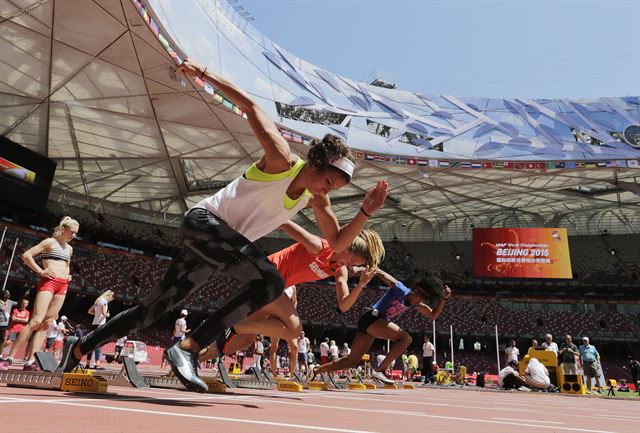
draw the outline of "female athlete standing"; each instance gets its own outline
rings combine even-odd
[[[39,279],[33,313],[29,321],[18,335],[8,357],[0,363],[0,369],[7,369],[12,363],[18,351],[26,344],[33,333],[33,338],[27,348],[25,370],[37,370],[34,353],[40,349],[44,341],[50,322],[57,317],[66,297],[70,277],[70,261],[73,250],[69,242],[75,238],[79,228],[79,222],[66,215],[54,230],[52,237],[47,238],[23,253],[22,259],[29,268],[38,274]],[[42,261],[42,267],[37,263],[34,258],[39,255]]]

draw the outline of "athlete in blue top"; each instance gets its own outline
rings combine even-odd
[[[358,321],[358,331],[352,345],[351,355],[320,366],[314,369],[314,376],[332,371],[346,369],[354,366],[361,360],[363,355],[368,352],[376,338],[392,340],[393,343],[389,352],[382,363],[371,373],[374,378],[384,383],[393,384],[394,382],[386,376],[384,372],[395,359],[402,354],[412,341],[412,337],[391,320],[408,310],[415,309],[433,320],[437,319],[443,310],[445,303],[451,296],[451,289],[438,278],[428,272],[413,288],[408,288],[404,284],[382,270],[378,269],[375,274],[390,287],[385,293],[371,308],[366,310]],[[434,298],[439,292],[443,295],[434,310],[427,305],[428,300]],[[362,272],[359,267],[356,271]]]

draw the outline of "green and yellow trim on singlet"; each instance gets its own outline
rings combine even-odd
[[[243,176],[248,180],[260,182],[269,182],[278,181],[287,178],[294,179],[299,173],[305,165],[305,161],[299,158],[295,164],[287,171],[280,173],[273,174],[264,172],[258,168],[255,163],[250,166]],[[285,194],[284,203],[285,209],[289,210],[295,207],[302,198],[311,198],[311,193],[306,189],[298,198],[294,199]]]

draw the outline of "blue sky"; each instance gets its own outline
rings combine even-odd
[[[367,79],[377,70],[380,76],[394,80],[400,89],[462,96],[558,98],[640,95],[640,0],[616,1],[565,0],[511,1],[435,0],[393,1],[317,0],[239,0],[234,5],[244,7],[255,19],[252,24],[261,32],[296,55],[336,73],[356,79]]]

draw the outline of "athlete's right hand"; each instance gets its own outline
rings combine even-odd
[[[57,276],[54,271],[48,268],[47,268],[40,272],[39,276],[43,278],[54,279],[57,277]]]
[[[178,67],[178,71],[188,76],[200,76],[205,68],[201,65],[193,60],[187,57]]]
[[[361,273],[360,275],[359,284],[363,286],[364,286],[369,283],[376,274],[377,270],[377,268],[373,267],[366,267]]]

